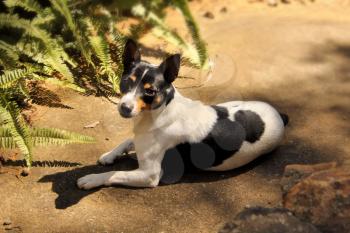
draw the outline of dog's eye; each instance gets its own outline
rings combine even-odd
[[[156,90],[151,88],[147,88],[146,90],[145,88],[145,95],[148,96],[155,96],[156,92]]]

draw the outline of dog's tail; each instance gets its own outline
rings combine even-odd
[[[281,113],[280,114],[280,115],[284,124],[285,127],[289,122],[289,116],[287,114]]]

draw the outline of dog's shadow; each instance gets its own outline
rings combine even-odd
[[[80,200],[86,196],[92,194],[100,189],[82,190],[78,188],[76,183],[79,178],[89,174],[98,173],[102,173],[111,171],[116,170],[116,171],[123,170],[132,170],[137,168],[137,161],[133,159],[127,157],[118,159],[113,165],[106,166],[98,165],[90,165],[82,167],[78,167],[71,170],[66,171],[44,176],[37,182],[42,183],[52,182],[52,191],[58,194],[58,196],[55,201],[55,205],[57,209],[65,209],[73,205],[77,204]]]
[[[85,197],[100,190],[102,188],[97,188],[90,190],[82,190],[77,187],[76,183],[79,178],[92,173],[101,173],[111,171],[124,171],[136,169],[138,167],[137,160],[126,157],[118,159],[114,164],[109,166],[95,165],[90,165],[82,167],[78,167],[71,170],[44,176],[37,182],[43,183],[52,182],[52,191],[58,194],[58,196],[55,201],[55,205],[57,209],[65,209],[76,204]],[[194,169],[188,170],[185,173],[177,183],[192,183],[211,182],[219,180],[231,178],[248,171],[265,161],[267,156],[261,156],[263,157],[241,168],[235,169],[231,171],[221,172],[212,172],[202,171]],[[118,186],[118,188],[137,189],[141,189],[122,186]],[[161,187],[168,184],[160,183]]]

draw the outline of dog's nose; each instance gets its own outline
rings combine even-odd
[[[131,112],[132,112],[133,106],[131,106],[125,103],[122,103],[120,107],[120,111],[121,115],[125,117],[129,117]]]

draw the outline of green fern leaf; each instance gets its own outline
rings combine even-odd
[[[50,146],[52,145],[57,146],[61,146],[71,144],[80,144],[93,143],[95,142],[94,138],[76,133],[70,132],[64,130],[52,128],[34,128],[30,131],[30,135],[32,142],[32,146]],[[15,140],[9,127],[0,126],[0,148],[9,149],[13,149],[17,147]]]
[[[69,28],[76,40],[78,47],[86,60],[90,63],[92,63],[91,58],[91,54],[86,47],[86,44],[82,35],[84,25],[79,25],[83,22],[79,20],[74,20],[74,19],[68,6],[67,1],[68,0],[50,0],[51,3],[54,9],[56,10],[63,16],[67,23],[68,28]]]
[[[14,82],[22,78],[31,73],[32,72],[27,69],[14,69],[16,70],[5,71],[3,75],[0,76],[0,88],[7,88],[11,86]]]
[[[86,90],[73,83],[64,80],[60,80],[55,78],[51,78],[43,77],[37,74],[33,74],[33,78],[36,80],[42,81],[58,86],[65,88],[68,88],[76,91],[82,93],[86,93]],[[43,71],[45,71],[44,69]]]
[[[113,70],[111,66],[112,62],[112,60],[110,56],[110,52],[108,43],[106,42],[102,36],[97,35],[95,36],[90,36],[89,38],[90,44],[99,60],[100,60],[100,64],[103,73],[109,72],[113,72]]]
[[[8,128],[11,134],[16,145],[20,150],[26,161],[26,165],[29,167],[31,166],[32,158],[31,146],[31,142],[29,130],[24,121],[20,113],[18,106],[15,102],[11,102],[3,98],[3,95],[0,99],[0,121],[5,123],[4,126]]]
[[[43,10],[38,1],[36,0],[5,0],[4,3],[8,8],[19,7],[21,7],[28,11],[34,12],[38,14]]]
[[[33,144],[34,146],[63,145],[79,143],[93,143],[95,140],[91,137],[83,135],[77,133],[69,132],[64,130],[52,128],[34,128],[32,132],[31,133],[33,140]]]
[[[188,5],[187,0],[175,0],[174,3],[176,6],[182,13],[184,17],[187,26],[190,32],[197,51],[199,58],[200,62],[200,66],[203,67],[208,65],[208,55],[205,42],[202,39],[199,32],[199,28],[195,20],[192,15]]]
[[[16,146],[16,144],[13,138],[9,128],[1,127],[0,128],[0,148],[10,149],[14,149]]]
[[[65,53],[62,47],[57,44],[57,40],[51,39],[48,32],[34,25],[28,20],[22,19],[15,15],[4,14],[0,14],[0,27],[12,28],[16,28],[24,30],[24,34],[26,34],[32,37],[39,39],[43,44],[45,49],[40,50],[46,54],[46,62],[49,64],[64,76],[69,81],[73,82],[72,74],[69,69],[64,63],[64,59],[68,59],[69,56]]]
[[[0,58],[2,62],[2,65],[6,68],[14,68],[19,58],[18,54],[15,49],[15,46],[9,44],[5,42],[0,40]]]

